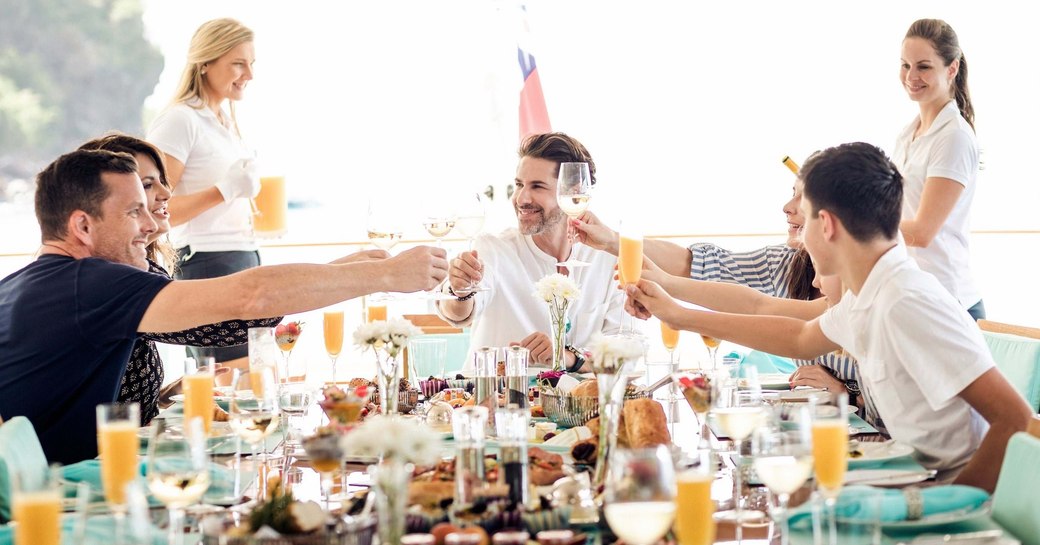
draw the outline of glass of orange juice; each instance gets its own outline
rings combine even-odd
[[[55,465],[41,474],[30,474],[26,472],[12,472],[12,518],[17,524],[13,525],[14,545],[59,545],[61,538],[61,527],[60,518],[62,509],[61,504],[63,496],[62,491],[61,470],[59,465]]]
[[[99,456],[101,463],[102,486],[106,502],[115,515],[117,540],[123,535],[124,521],[128,507],[126,492],[127,485],[138,477],[138,461],[139,439],[137,433],[140,422],[140,412],[138,403],[120,404],[100,404],[96,408]]]
[[[326,351],[331,359],[332,367],[332,382],[336,383],[336,363],[339,355],[342,350],[344,331],[344,312],[341,310],[337,311],[324,311],[323,326],[324,339]]]
[[[835,506],[842,487],[847,469],[849,434],[848,411],[848,399],[846,393],[834,394],[827,392],[810,398],[810,413],[812,421],[812,449],[817,489],[824,500],[828,511],[830,543],[837,544],[837,533],[835,517]]]
[[[713,518],[715,506],[711,498],[711,489],[715,476],[709,471],[694,469],[681,472],[677,477],[676,516],[674,528],[678,538],[679,545],[709,545],[714,542],[716,531],[716,524]]]
[[[212,358],[205,358],[199,363],[193,358],[186,358],[184,364],[184,375],[182,379],[182,389],[184,397],[184,420],[189,421],[195,418],[202,418],[204,433],[209,434],[211,430],[214,410],[214,364]]]
[[[720,339],[702,334],[701,337],[703,342],[707,349],[712,366],[712,370],[717,370],[718,363],[717,354],[718,349],[721,344]]]

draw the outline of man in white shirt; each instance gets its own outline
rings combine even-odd
[[[624,296],[614,279],[615,257],[572,241],[568,234],[569,221],[557,203],[556,193],[559,164],[563,162],[587,162],[595,185],[595,165],[585,146],[561,132],[529,136],[521,145],[512,201],[519,225],[496,235],[483,235],[476,240],[472,251],[464,252],[451,260],[448,278],[442,288],[456,298],[437,302],[438,314],[455,325],[472,325],[471,347],[519,345],[529,349],[531,361],[542,365],[552,361],[548,305],[534,296],[535,283],[545,276],[556,273],[568,274],[578,286],[580,294],[568,310],[569,326],[565,364],[568,370],[577,371],[584,365],[582,351],[595,333],[616,333],[623,313]],[[570,259],[584,261],[590,265],[569,270],[556,264]],[[478,283],[487,287],[488,291],[469,291],[469,287]]]
[[[688,329],[777,354],[806,359],[843,347],[859,361],[861,376],[893,439],[914,446],[919,462],[942,473],[939,477],[993,491],[1009,436],[1026,428],[1033,411],[995,366],[980,331],[955,298],[932,275],[920,270],[897,240],[903,195],[902,175],[880,150],[868,144],[856,143],[831,148],[811,158],[800,172],[803,195],[801,206],[805,215],[805,244],[821,275],[838,275],[849,290],[837,305],[814,320],[701,312],[682,309],[658,286],[646,280],[630,288],[630,311],[643,318],[653,314],[674,328]]]

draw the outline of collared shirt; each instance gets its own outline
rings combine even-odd
[[[522,235],[517,228],[510,228],[497,235],[482,235],[475,240],[474,247],[484,264],[484,277],[481,283],[490,289],[476,294],[473,313],[469,319],[456,325],[472,324],[470,350],[485,346],[502,347],[538,331],[550,333],[549,305],[535,296],[535,284],[544,277],[557,272],[557,259],[538,248],[530,235]],[[570,268],[570,276],[579,287],[579,296],[571,305],[567,313],[572,327],[566,336],[567,343],[579,348],[587,347],[595,333],[611,334],[619,332],[624,303],[624,294],[614,279],[616,256],[575,243],[570,258],[589,263],[589,266]],[[627,323],[641,330],[642,321],[626,316]],[[472,361],[468,359],[464,369],[472,370]],[[443,317],[438,305],[438,313]]]
[[[818,319],[822,331],[830,340],[842,346],[858,360],[861,380],[883,419],[892,438],[914,447],[918,460],[927,467],[945,471],[948,478],[961,469],[978,447],[989,425],[959,395],[966,387],[995,365],[978,327],[935,277],[922,271],[908,255],[904,246],[896,245],[882,256],[872,269],[858,295],[848,291],[837,305]]]
[[[239,136],[230,121],[222,123],[211,109],[196,102],[180,103],[171,106],[157,117],[150,128],[146,139],[165,153],[181,162],[184,166],[182,177],[172,193],[175,197],[199,192],[212,187],[226,175],[231,165],[239,159],[254,157],[254,153]],[[247,198],[239,198],[218,204],[185,223],[172,228],[170,232],[171,243],[178,249],[190,245],[193,251],[253,251],[258,248],[252,225],[252,209]],[[222,118],[229,120],[229,115],[225,112]]]
[[[960,113],[955,100],[949,100],[927,131],[915,139],[913,135],[920,122],[917,118],[900,133],[892,159],[904,178],[904,199],[902,219],[907,220],[916,217],[927,178],[938,177],[950,179],[964,186],[963,191],[936,236],[926,248],[910,247],[908,251],[922,269],[936,276],[944,287],[956,297],[963,309],[970,308],[981,300],[981,294],[975,285],[970,268],[969,242],[970,214],[979,167],[979,150],[974,131]]]

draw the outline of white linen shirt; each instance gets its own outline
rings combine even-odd
[[[485,346],[502,347],[521,340],[535,331],[550,333],[549,305],[535,296],[535,283],[544,277],[557,272],[557,259],[538,248],[531,236],[523,235],[515,228],[510,228],[497,235],[482,235],[476,239],[473,247],[484,264],[484,276],[481,283],[490,290],[476,293],[474,309],[469,319],[462,322],[448,321],[456,325],[472,324],[470,350]],[[567,313],[572,328],[566,335],[567,343],[579,348],[587,347],[594,333],[610,334],[619,332],[625,297],[614,277],[617,257],[581,244],[574,244],[570,258],[587,262],[590,266],[570,268],[570,276],[579,287],[579,296],[571,305]],[[472,358],[467,358],[464,373],[473,370]],[[640,329],[641,320],[631,319],[635,328]],[[447,320],[437,305],[437,313]]]
[[[225,176],[230,166],[239,159],[255,157],[253,151],[249,149],[230,124],[222,124],[213,111],[205,107],[196,109],[186,103],[179,103],[171,106],[159,115],[150,127],[146,140],[185,165],[183,174],[172,195],[180,196],[198,192],[212,187]],[[258,248],[252,225],[252,210],[248,199],[238,198],[228,202],[222,202],[185,223],[171,229],[170,238],[172,245],[177,249],[190,245],[192,251],[252,251]],[[223,119],[230,119],[226,112]]]
[[[904,246],[897,245],[883,255],[873,267],[858,295],[846,291],[840,302],[820,317],[819,324],[825,336],[844,348],[858,360],[860,375],[892,438],[914,447],[916,458],[925,466],[943,471],[939,478],[952,478],[968,461],[979,445],[989,425],[958,394],[995,364],[977,325],[932,275],[923,272],[908,255]]]
[[[904,196],[902,219],[914,219],[920,205],[926,179],[930,177],[948,178],[964,186],[963,191],[937,234],[927,248],[909,247],[909,255],[914,258],[922,269],[936,276],[944,287],[956,297],[963,309],[968,309],[980,301],[982,297],[973,280],[970,268],[969,239],[970,210],[974,195],[979,167],[979,150],[974,131],[960,113],[955,100],[950,100],[935,119],[928,131],[914,139],[913,134],[920,122],[918,117],[899,134],[892,160],[904,178]]]

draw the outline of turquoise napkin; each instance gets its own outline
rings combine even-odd
[[[10,475],[16,472],[23,481],[27,479],[37,485],[43,482],[48,466],[46,458],[31,422],[25,417],[17,416],[0,426],[0,523],[10,520],[12,481]]]
[[[738,359],[742,368],[749,367],[755,367],[760,374],[789,374],[794,372],[797,367],[792,360],[767,353],[759,351],[752,351],[747,354],[742,354],[738,352],[731,352],[724,357],[734,358]]]
[[[920,489],[923,505],[923,516],[962,510],[974,510],[983,505],[989,498],[989,494],[978,488],[960,485],[944,485]],[[835,508],[838,518],[853,520],[866,518],[872,515],[861,500],[863,491],[878,490],[873,487],[852,485],[844,488]],[[880,521],[889,522],[907,520],[907,504],[903,491],[896,489],[880,489],[882,493]],[[790,523],[793,528],[808,529],[811,525],[811,517],[812,507],[810,503],[806,503],[790,511]]]
[[[99,498],[102,494],[102,489],[99,460],[87,460],[78,463],[63,467],[63,478],[70,483],[89,482],[94,496]],[[210,486],[203,498],[226,499],[234,495],[234,488],[235,470],[218,464],[210,463]],[[251,481],[251,474],[244,474],[242,486],[243,490]],[[162,504],[149,494],[149,503],[155,507]],[[139,469],[139,474],[144,477],[146,469],[145,463],[141,462]],[[66,491],[67,496],[75,496],[75,486]]]
[[[88,518],[84,541],[76,541],[74,533],[75,517],[67,516],[62,518],[62,545],[84,545],[107,544],[112,543],[115,532],[115,519],[107,514],[102,516],[92,516]],[[168,535],[163,531],[153,526],[149,530],[148,542],[154,545],[165,545],[168,541]],[[9,526],[0,526],[0,545],[13,545],[13,528]]]

